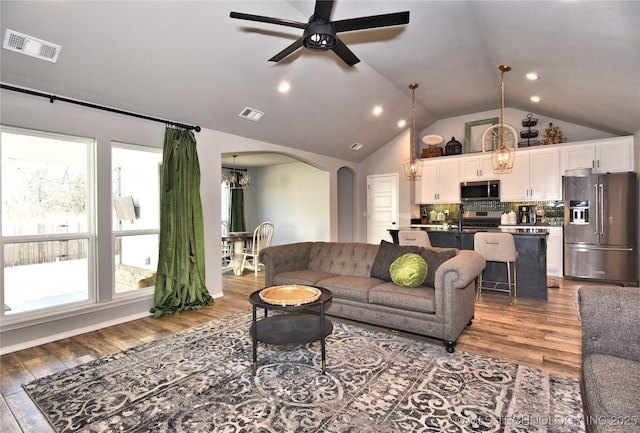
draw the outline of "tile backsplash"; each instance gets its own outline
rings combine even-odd
[[[488,201],[473,201],[464,203],[463,210],[482,211],[499,211],[502,213],[508,213],[512,211],[517,213],[519,205],[536,205],[538,209],[545,209],[545,217],[558,219],[562,220],[564,216],[564,202],[560,201],[545,201],[537,202],[533,201],[527,202],[510,202]],[[452,203],[450,204],[420,204],[420,213],[421,217],[428,217],[430,211],[433,210],[437,212],[450,213],[447,219],[452,220],[458,219],[460,203]]]

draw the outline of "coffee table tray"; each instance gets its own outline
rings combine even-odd
[[[267,288],[260,291],[259,295],[262,301],[270,304],[284,306],[297,306],[313,302],[319,299],[321,295],[321,291],[314,287],[299,285],[282,285]]]

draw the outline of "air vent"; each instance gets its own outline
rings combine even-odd
[[[353,143],[353,144],[349,146],[349,150],[350,149],[354,151],[360,150],[363,146],[361,143]]]
[[[4,40],[3,48],[55,63],[60,52],[61,46],[48,42],[8,29],[7,29]]]
[[[239,115],[241,117],[242,117],[246,118],[250,120],[257,121],[261,119],[265,113],[255,109],[249,107],[245,107]]]

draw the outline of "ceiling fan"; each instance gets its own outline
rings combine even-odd
[[[331,22],[330,17],[334,1],[316,0],[314,14],[310,17],[308,23],[304,23],[290,20],[233,12],[229,13],[231,18],[262,22],[304,29],[302,37],[268,60],[278,62],[303,46],[310,50],[319,51],[333,50],[347,65],[352,66],[360,61],[356,55],[337,37],[337,33],[343,32],[407,24],[409,20],[409,11],[341,20]]]

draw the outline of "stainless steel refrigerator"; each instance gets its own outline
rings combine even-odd
[[[565,277],[603,281],[635,286],[638,282],[638,181],[635,173],[622,173],[617,174],[574,176],[564,176],[563,181],[563,197],[565,206],[564,221],[564,273]]]

